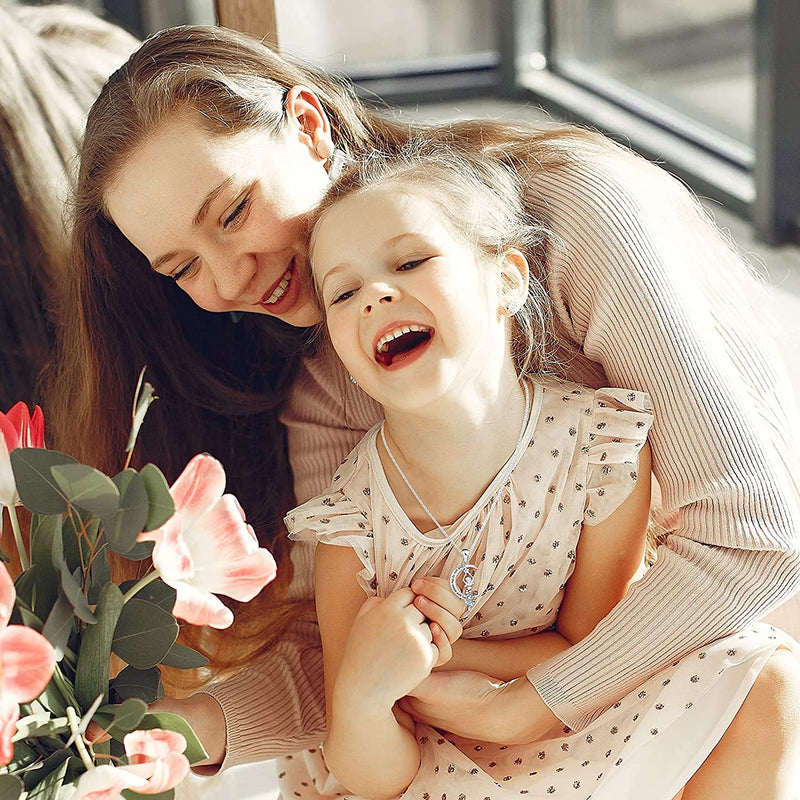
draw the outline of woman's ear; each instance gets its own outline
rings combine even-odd
[[[515,248],[509,248],[504,254],[500,272],[500,281],[501,311],[509,317],[517,313],[524,305],[528,297],[529,269],[527,259],[521,251]]]
[[[334,144],[332,140],[329,119],[318,97],[308,87],[297,85],[288,90],[284,103],[287,120],[291,128],[296,130],[301,142],[305,144],[314,158],[321,162],[327,161],[334,152]]]

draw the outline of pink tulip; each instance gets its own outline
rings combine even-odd
[[[108,765],[103,765],[82,773],[75,790],[71,796],[70,800],[123,800],[122,790],[129,788],[141,793],[147,785],[147,780],[124,767],[115,767]]]
[[[124,745],[131,767],[143,766],[150,770],[145,788],[136,789],[143,794],[158,794],[174,787],[188,774],[190,767],[187,757],[183,754],[187,744],[185,738],[177,732],[159,729],[133,731],[124,737]]]
[[[216,597],[217,593],[242,601],[251,601],[276,575],[276,565],[269,551],[259,547],[252,527],[246,523],[241,507],[233,496],[224,494],[225,474],[222,465],[208,454],[199,454],[192,459],[170,489],[175,505],[175,513],[161,528],[140,534],[139,541],[154,541],[153,562],[165,582],[177,590],[177,598],[173,612],[175,616],[192,624],[223,628],[229,627],[233,620],[232,612]]]
[[[13,745],[11,740],[16,730],[16,723],[19,718],[19,703],[27,702],[39,696],[51,678],[56,664],[56,654],[49,642],[39,633],[31,628],[15,625],[8,626],[15,599],[15,592],[12,580],[5,567],[0,564],[0,764],[8,764],[13,756]]]
[[[80,777],[77,787],[70,800],[116,800],[123,797],[122,790],[129,788],[140,794],[157,794],[173,788],[188,774],[190,768],[189,761],[183,753],[187,744],[185,738],[179,733],[158,729],[135,731],[126,735],[123,741],[129,764],[117,767],[103,765],[87,771]]]
[[[31,417],[27,404],[20,401],[11,408],[6,415],[0,412],[0,505],[9,507],[19,503],[19,499],[10,462],[10,452],[20,447],[44,447],[44,417],[40,407],[36,406]]]

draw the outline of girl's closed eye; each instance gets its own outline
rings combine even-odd
[[[338,291],[333,293],[332,299],[330,304],[333,305],[344,301],[348,299],[354,295],[356,291],[355,289],[349,289],[341,292]]]
[[[413,269],[425,262],[429,259],[427,258],[422,258],[408,261],[401,264],[397,269],[397,271],[408,271]]]
[[[240,201],[229,215],[224,218],[222,226],[224,230],[234,227],[242,222],[250,204],[250,195],[248,192]]]

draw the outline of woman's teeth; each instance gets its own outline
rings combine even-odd
[[[406,334],[413,332],[421,332],[428,333],[431,329],[425,326],[415,324],[406,326],[400,327],[384,335],[378,342],[376,347],[377,353],[383,353],[387,352],[390,343],[396,339]]]
[[[264,301],[266,305],[274,304],[276,302],[283,296],[290,282],[292,275],[292,270],[291,268],[287,270],[278,286],[275,289],[268,299]]]

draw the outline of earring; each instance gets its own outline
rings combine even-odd
[[[357,381],[353,375],[351,374],[349,374],[349,379],[351,383],[355,386],[358,386]]]

